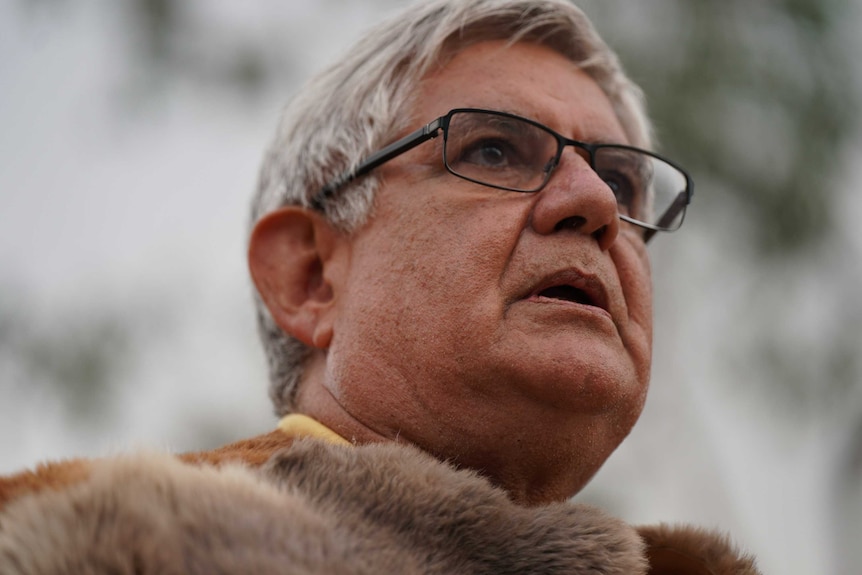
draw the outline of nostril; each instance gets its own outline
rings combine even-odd
[[[564,219],[558,222],[555,226],[555,231],[560,231],[566,229],[576,230],[586,224],[586,218],[579,216],[571,216]],[[598,230],[597,233],[603,231],[604,227],[602,230]]]
[[[602,226],[593,233],[592,236],[600,243],[602,239],[605,235],[608,229],[608,226]]]

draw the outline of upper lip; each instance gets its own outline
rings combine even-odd
[[[600,308],[609,312],[609,300],[607,290],[601,280],[594,275],[584,273],[576,269],[564,269],[548,275],[532,288],[526,296],[527,298],[540,295],[552,288],[572,288],[572,295],[577,296],[577,301]],[[558,297],[558,294],[550,294],[546,297]],[[568,299],[563,296],[559,299]]]

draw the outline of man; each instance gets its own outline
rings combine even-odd
[[[49,465],[0,483],[0,572],[508,573],[756,573],[752,560],[737,555],[723,538],[684,528],[632,528],[593,509],[565,502],[583,487],[632,428],[643,407],[649,381],[652,313],[647,242],[655,232],[678,228],[693,187],[684,170],[651,152],[650,131],[638,92],[581,12],[561,0],[437,0],[420,4],[370,33],[345,59],[313,80],[288,108],[265,161],[253,211],[248,263],[257,289],[260,324],[271,367],[273,399],[282,418],[277,431],[210,452],[173,457],[153,455]]]

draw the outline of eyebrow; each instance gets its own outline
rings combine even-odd
[[[608,145],[633,146],[627,140],[625,133],[622,140],[609,139],[604,137],[594,139],[588,138],[576,138],[568,136],[554,126],[550,118],[543,118],[541,113],[537,110],[529,108],[530,112],[508,107],[488,107],[476,104],[477,105],[465,105],[463,108],[479,109],[494,112],[499,112],[516,116],[536,122],[562,136],[571,139],[585,143],[600,145]]]

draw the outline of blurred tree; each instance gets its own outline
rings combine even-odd
[[[633,77],[644,87],[663,146],[693,172],[704,191],[717,188],[741,204],[740,214],[754,230],[759,257],[793,257],[818,245],[829,235],[836,205],[831,192],[843,160],[841,153],[856,129],[854,111],[860,99],[855,91],[853,62],[839,35],[840,25],[851,16],[849,0],[798,0],[699,2],[664,0],[634,5],[630,2],[592,0],[586,4],[610,43],[617,49]],[[711,201],[727,201],[702,194],[695,201],[708,209]]]
[[[11,391],[42,397],[54,397],[70,416],[95,426],[106,419],[118,388],[119,375],[129,371],[129,364],[132,359],[129,326],[122,314],[108,311],[79,313],[70,311],[52,316],[48,322],[41,320],[28,310],[34,309],[22,295],[13,296],[10,290],[5,290],[4,305],[0,305],[0,371],[3,375],[2,387],[7,393]],[[13,308],[12,301],[19,302]]]
[[[124,21],[128,29],[127,37],[131,43],[133,58],[148,74],[137,76],[136,91],[154,86],[163,86],[179,77],[233,91],[240,90],[247,96],[256,95],[278,76],[291,75],[293,68],[290,61],[291,54],[274,50],[263,41],[250,37],[237,37],[232,34],[213,34],[200,9],[195,10],[191,4],[169,0],[128,0],[124,5]]]

